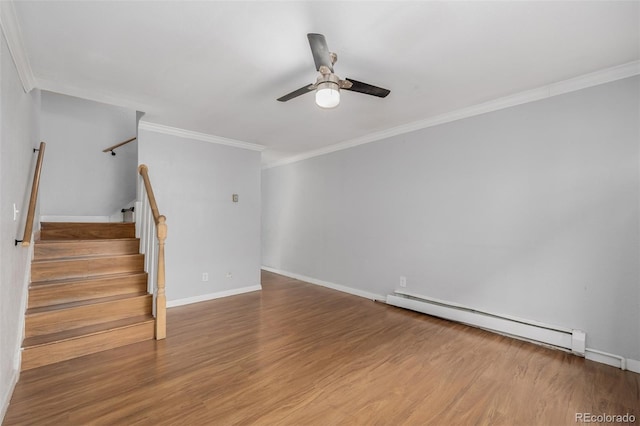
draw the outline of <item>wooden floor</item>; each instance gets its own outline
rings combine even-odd
[[[575,425],[575,413],[634,414],[640,423],[640,376],[553,350],[268,273],[263,273],[263,291],[169,309],[167,340],[149,341],[23,372],[14,393],[4,424],[70,425],[93,424],[132,425],[210,425],[253,424],[280,425],[417,425],[434,424]]]

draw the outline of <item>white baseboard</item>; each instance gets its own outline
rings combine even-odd
[[[113,214],[108,217],[108,222],[113,223],[119,223],[123,222],[123,214],[121,211],[117,211],[119,212]]]
[[[2,424],[10,403],[15,387],[18,382],[20,374],[20,370],[13,370],[8,385],[7,390],[0,401],[0,424]]]
[[[627,370],[637,373],[640,373],[640,362],[639,360],[627,359],[626,364]]]
[[[235,295],[262,290],[261,284],[257,284],[259,285],[250,286],[218,292],[185,298],[167,301],[167,308],[191,304]]]
[[[346,286],[330,282],[320,280],[299,274],[265,266],[262,266],[261,269],[270,272],[285,276],[309,283],[322,286],[353,295],[377,301],[385,301],[387,296],[380,295]]]
[[[585,352],[585,358],[589,360],[601,363],[618,368],[625,370],[626,368],[626,359],[620,356],[604,352],[590,348],[587,348]]]
[[[100,222],[109,222],[110,218],[108,215],[104,216],[77,216],[55,215],[43,215],[40,219],[41,222],[85,222],[85,223],[89,222],[93,223]]]
[[[631,371],[636,373],[640,373],[640,361],[631,359],[627,359],[621,356],[604,352],[590,348],[586,348],[585,358],[589,360],[601,363],[625,370]]]

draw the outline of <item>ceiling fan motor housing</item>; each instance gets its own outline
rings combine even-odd
[[[324,74],[319,76],[316,83],[316,101],[317,105],[323,108],[332,108],[338,105],[340,101],[340,79],[336,75],[331,73],[332,74]]]
[[[317,89],[322,87],[326,88],[330,88],[334,90],[338,90],[340,86],[340,78],[336,75],[332,73],[328,74],[319,75],[316,82]],[[321,86],[326,85],[328,86]]]

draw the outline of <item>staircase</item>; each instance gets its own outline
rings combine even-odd
[[[139,240],[135,238],[134,223],[50,223],[41,223],[40,239],[35,241],[33,261],[31,267],[31,281],[25,321],[25,336],[22,355],[22,371],[154,338],[154,318],[152,314],[152,296],[147,291],[147,275],[144,271],[144,255],[139,254]]]

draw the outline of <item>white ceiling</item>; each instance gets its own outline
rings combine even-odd
[[[101,2],[18,1],[15,6],[25,49],[38,87],[146,111],[146,121],[267,146],[262,159],[268,162],[352,139],[591,72],[640,59],[640,2],[366,2],[240,2]],[[315,105],[312,93],[281,104],[276,98],[315,80],[316,72],[306,36],[310,31],[325,34],[330,50],[338,54],[336,74],[391,89],[386,100],[345,91],[339,108],[323,111]]]

